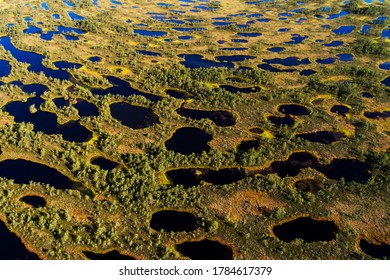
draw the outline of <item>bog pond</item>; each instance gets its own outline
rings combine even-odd
[[[102,0],[24,2],[5,0],[0,2],[3,15],[0,42],[0,242],[4,242],[0,259],[79,259],[102,260],[169,259],[219,260],[272,259],[389,259],[389,221],[383,215],[389,208],[389,85],[389,3],[382,1],[330,1],[325,5],[316,1],[210,1],[206,0],[126,1]]]
[[[333,223],[335,222],[327,221],[316,220],[309,217],[303,217],[275,226],[272,230],[275,235],[280,239],[286,242],[289,242],[297,238],[301,239],[305,242],[330,241],[336,238],[336,234],[338,231],[338,227]]]
[[[13,233],[9,231],[9,230],[2,220],[0,223],[0,244],[3,249],[0,254],[0,259],[3,260],[38,260],[39,258],[37,255],[27,250],[25,246],[22,242],[20,238]]]

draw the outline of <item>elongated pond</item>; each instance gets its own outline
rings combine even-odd
[[[175,111],[181,116],[189,118],[198,120],[206,118],[209,119],[215,123],[216,125],[224,127],[233,125],[236,123],[236,119],[234,115],[230,112],[226,111],[207,111],[191,109],[181,107],[181,108]]]
[[[281,240],[288,242],[298,238],[303,240],[305,242],[330,241],[336,238],[336,235],[339,230],[335,223],[331,221],[316,220],[309,217],[302,217],[296,219],[277,226],[273,227],[273,233]]]
[[[43,197],[39,196],[25,196],[20,199],[20,200],[25,203],[34,207],[35,208],[45,207],[46,205],[46,201]]]
[[[101,254],[88,251],[84,251],[82,252],[88,259],[93,260],[135,260],[135,258],[127,255],[124,255],[115,250],[105,253]]]
[[[0,177],[4,177],[8,179],[12,179],[15,183],[20,184],[28,184],[32,181],[50,185],[58,189],[70,189],[77,184],[61,173],[55,169],[52,168],[45,165],[22,159],[8,159],[0,162]]]
[[[167,232],[195,231],[198,227],[198,219],[192,214],[187,212],[168,210],[163,210],[157,212],[152,215],[150,222],[150,227],[157,231],[163,230]]]
[[[188,169],[177,169],[168,171],[166,174],[173,184],[178,184],[182,185],[186,188],[198,185],[202,181],[215,185],[219,185],[230,184],[238,181],[243,179],[247,176],[244,171],[238,168],[224,168],[217,170],[206,168],[190,168]]]
[[[39,260],[39,258],[36,254],[29,251],[18,236],[17,236],[8,229],[4,222],[0,220],[0,246],[3,250],[0,250],[0,259],[3,260]]]
[[[202,239],[204,240],[198,241],[186,242],[176,245],[176,250],[185,256],[191,259],[196,260],[231,260],[233,257],[233,252],[232,248],[226,245],[220,243],[220,242],[207,239]]]
[[[371,243],[364,239],[360,239],[359,245],[361,249],[365,254],[369,255],[374,258],[381,259],[389,259],[390,257],[390,245],[388,244],[384,244],[378,243],[380,244],[375,244]]]

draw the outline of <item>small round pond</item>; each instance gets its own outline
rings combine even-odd
[[[350,108],[346,106],[342,105],[335,105],[331,108],[331,112],[335,113],[341,116],[346,116],[346,115],[350,110]]]

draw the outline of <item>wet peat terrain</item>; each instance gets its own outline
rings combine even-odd
[[[390,174],[390,19],[390,5],[384,1],[291,1],[200,0],[132,1],[91,0],[79,1],[5,1],[0,2],[0,73],[0,231],[1,259],[77,259],[110,260],[165,259],[390,259]]]

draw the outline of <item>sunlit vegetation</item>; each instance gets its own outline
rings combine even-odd
[[[388,1],[326,1],[258,1],[233,0],[181,2],[176,0],[150,1],[69,0],[65,1],[17,1],[5,0],[0,2],[0,238],[4,249],[0,255],[2,259],[289,259],[389,259],[390,233],[390,140],[389,106],[390,86],[390,14]]]

